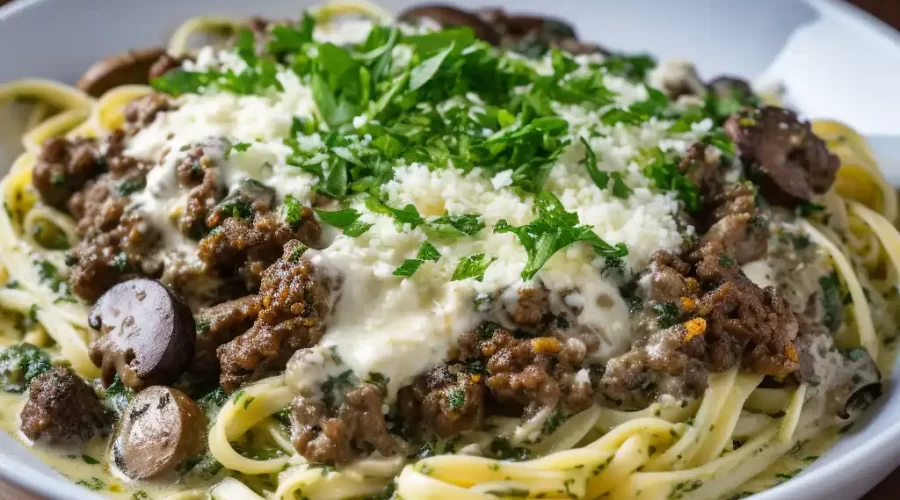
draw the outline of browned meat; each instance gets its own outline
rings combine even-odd
[[[197,145],[190,149],[185,157],[180,161],[176,167],[176,174],[179,184],[185,187],[192,187],[201,183],[204,178],[206,170],[212,169],[216,166],[214,161],[205,152],[203,144]]]
[[[490,392],[491,397],[503,404],[512,404],[523,408],[522,414],[526,419],[542,409],[554,407],[561,403],[572,413],[578,412],[590,405],[591,388],[589,383],[576,380],[575,375],[584,360],[586,349],[582,342],[573,338],[540,337],[527,339],[518,339],[505,329],[483,325],[474,331],[463,334],[459,340],[460,358],[468,363],[480,361],[485,367],[484,382]]]
[[[407,435],[420,436],[429,431],[440,437],[445,438],[457,435],[464,431],[481,428],[484,422],[485,412],[484,406],[485,396],[485,386],[481,383],[483,376],[477,373],[471,373],[464,364],[443,364],[434,368],[424,375],[417,378],[413,384],[402,389],[398,395],[398,413],[402,416]]]
[[[771,287],[761,289],[744,276],[735,259],[723,251],[723,242],[710,236],[708,241],[682,259],[660,251],[638,282],[644,283],[645,306],[638,319],[638,327],[646,336],[636,344],[630,352],[609,361],[601,383],[603,392],[609,399],[638,407],[647,404],[660,394],[671,394],[677,397],[697,396],[705,387],[705,370],[720,372],[736,366],[757,373],[783,377],[799,369],[795,340],[798,330],[798,323],[788,303]]]
[[[678,304],[686,289],[695,288],[689,285],[691,278],[686,278],[690,271],[690,266],[670,253],[666,252],[658,252],[653,256],[653,260],[645,273],[649,280],[649,285],[647,291],[647,299],[660,303],[670,302]]]
[[[384,402],[382,389],[372,384],[364,383],[347,393],[338,408],[329,408],[325,403],[302,398],[295,400],[291,414],[292,430],[292,443],[299,453],[311,462],[333,465],[346,463],[360,456],[367,455],[375,451],[384,456],[391,456],[406,452],[407,446],[404,442],[389,432],[382,409]]]
[[[149,70],[148,77],[151,81],[167,73],[172,70],[181,68],[186,59],[182,57],[174,57],[167,53],[163,53],[152,65]]]
[[[148,269],[144,264],[156,244],[155,232],[146,220],[137,213],[124,213],[129,199],[113,193],[114,187],[109,179],[100,179],[73,198],[79,200],[75,208],[82,213],[78,225],[78,230],[83,239],[69,254],[73,261],[69,280],[74,293],[88,301],[94,301],[113,285],[131,275],[144,275]]]
[[[251,178],[247,178],[240,181],[216,207],[214,211],[207,217],[207,226],[212,227],[219,226],[227,217],[246,219],[252,214],[270,212],[275,200],[275,190]]]
[[[90,386],[68,368],[57,367],[36,377],[31,382],[27,401],[21,412],[21,430],[30,440],[51,444],[80,444],[99,434],[105,434],[109,431],[112,420],[110,415]]]
[[[125,106],[124,114],[126,125],[130,131],[136,131],[151,124],[160,112],[168,111],[174,109],[174,104],[171,99],[167,95],[160,93],[152,93],[143,97],[133,100]]]
[[[538,329],[551,313],[547,289],[541,286],[532,288],[522,288],[518,290],[518,299],[515,303],[510,305],[511,309],[507,311],[509,315],[509,319],[518,327],[529,329]]]
[[[251,218],[227,217],[221,225],[216,227],[199,242],[198,258],[209,268],[226,277],[240,276],[250,291],[258,289],[263,271],[277,259],[286,243],[292,239],[296,239],[310,246],[316,245],[321,230],[310,209],[304,209],[303,221],[295,229],[284,222],[273,212],[256,212]]]
[[[721,155],[718,150],[701,142],[697,142],[690,147],[679,164],[679,171],[684,175],[694,184],[698,186],[702,196],[701,202],[705,204],[713,197],[722,190],[724,167],[721,160]]]
[[[267,373],[284,369],[289,358],[299,349],[314,345],[323,335],[333,302],[332,295],[339,287],[332,277],[315,268],[309,260],[301,257],[303,246],[299,241],[292,240],[285,245],[282,257],[264,272],[259,295],[263,305],[256,321],[250,330],[218,348],[217,352],[222,370],[220,383],[227,390],[233,390],[242,384],[259,378]]]
[[[748,182],[734,183],[727,186],[711,200],[709,204],[712,208],[712,220],[718,221],[730,215],[745,214],[758,215],[759,213],[756,203],[756,189],[752,183]]]
[[[69,199],[91,179],[105,171],[105,162],[102,160],[96,140],[91,139],[77,138],[70,140],[63,138],[50,138],[44,142],[33,170],[33,183],[44,203],[59,209],[65,209]]]
[[[791,207],[802,201],[809,201],[813,195],[827,191],[833,183],[839,166],[839,159],[829,152],[824,142],[812,133],[809,123],[801,121],[791,110],[768,106],[760,109],[748,109],[734,115],[727,120],[724,126],[726,132],[736,144],[749,177],[760,186],[761,193],[774,204]]]
[[[601,381],[600,390],[606,398],[616,404],[629,408],[642,408],[657,400],[659,396],[665,394],[680,400],[698,398],[707,386],[707,370],[702,358],[704,354],[693,345],[683,345],[684,332],[681,326],[661,330],[640,341],[628,352],[609,361]]]
[[[251,328],[262,308],[262,299],[257,295],[249,295],[201,310],[198,315],[197,328],[196,356],[191,368],[191,372],[205,377],[218,377],[219,371],[219,363],[215,350],[221,345],[231,341]]]
[[[124,154],[124,132],[116,131],[105,138],[102,148],[92,140],[78,139],[71,141],[59,139],[47,142],[41,154],[42,159],[35,168],[34,184],[40,191],[47,175],[65,163],[70,174],[63,190],[41,191],[43,196],[53,199],[54,206],[66,209],[78,221],[77,230],[82,239],[71,251],[70,257],[74,263],[70,275],[70,283],[74,292],[87,300],[93,301],[109,288],[129,274],[143,274],[149,272],[145,260],[153,243],[153,232],[148,223],[134,213],[124,213],[129,202],[127,194],[143,189],[147,172],[150,166]]]
[[[189,191],[184,209],[177,222],[178,228],[184,235],[194,239],[201,239],[207,232],[206,220],[209,214],[223,197],[224,191],[218,180],[218,169],[208,169],[203,172],[203,179],[200,185],[194,187]]]
[[[707,245],[725,255],[734,260],[737,265],[742,265],[761,258],[766,255],[768,247],[768,221],[760,215],[753,215],[746,213],[728,215],[713,224],[701,240],[701,245]]]

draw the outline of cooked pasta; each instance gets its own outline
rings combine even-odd
[[[704,84],[686,62],[657,65],[648,55],[627,56],[579,40],[565,23],[489,9],[475,12],[431,6],[408,10],[396,20],[375,5],[341,2],[316,7],[296,22],[201,17],[179,26],[148,82],[127,81],[96,97],[62,83],[30,79],[0,85],[0,100],[33,103],[19,155],[0,184],[5,209],[0,216],[0,390],[19,415],[3,412],[4,427],[81,485],[111,496],[139,498],[473,499],[516,498],[702,499],[741,498],[797,473],[789,463],[810,461],[810,446],[850,426],[876,397],[894,358],[900,260],[896,197],[863,137],[841,122],[804,120],[754,94],[746,82],[726,76]]]

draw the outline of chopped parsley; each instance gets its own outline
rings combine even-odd
[[[112,262],[112,266],[121,273],[127,272],[129,261],[128,256],[123,252],[119,252],[114,258]]]
[[[89,455],[83,454],[82,453],[81,457],[83,461],[87,464],[91,465],[95,465],[100,463],[100,461]]]
[[[819,278],[819,283],[822,291],[821,298],[823,307],[822,320],[824,325],[832,332],[836,332],[842,323],[843,315],[843,293],[840,281],[837,272],[833,271],[832,272]]]
[[[0,387],[3,391],[16,393],[23,392],[35,377],[51,369],[52,365],[49,355],[39,348],[31,344],[24,343],[8,347],[0,352]]]
[[[464,258],[459,262],[452,275],[451,281],[456,281],[473,278],[477,281],[482,281],[484,274],[487,269],[496,259],[487,257],[484,253],[478,253]]]
[[[39,260],[34,262],[37,268],[40,281],[55,292],[65,295],[69,295],[69,289],[68,284],[63,276],[59,272],[55,266],[46,260]]]
[[[868,353],[865,348],[859,347],[849,349],[846,353],[846,357],[852,361],[859,361],[868,357]]]
[[[352,370],[347,370],[338,375],[330,377],[322,384],[321,389],[323,393],[323,402],[330,408],[336,408],[339,402],[343,400],[344,395],[354,386],[358,383],[358,381]]]
[[[551,414],[544,423],[542,430],[542,434],[547,435],[552,434],[556,430],[564,423],[568,420],[568,416],[565,411],[560,408],[556,408]]]
[[[655,188],[666,191],[673,191],[684,204],[687,211],[695,212],[699,209],[700,201],[699,188],[684,175],[679,170],[677,163],[668,159],[665,153],[657,147],[650,151],[652,160],[643,170],[644,175],[649,178]]]
[[[426,233],[434,235],[439,238],[448,239],[452,239],[464,236],[471,236],[476,234],[486,227],[484,222],[480,220],[478,215],[470,214],[464,214],[462,215],[444,215],[429,221],[425,227]]]
[[[390,378],[379,372],[370,372],[367,377],[366,382],[382,387],[386,387],[390,379]]]
[[[102,397],[105,405],[118,415],[121,416],[135,394],[132,389],[124,385],[118,376],[119,375],[115,375],[113,383],[103,391]]]
[[[357,237],[364,233],[374,225],[360,220],[361,214],[357,210],[350,208],[335,211],[326,211],[315,208],[315,211],[323,221],[335,227],[343,229],[343,234],[353,237]]]
[[[613,125],[620,123],[636,126],[644,123],[652,117],[662,117],[669,107],[669,99],[665,94],[658,90],[648,86],[646,88],[649,97],[646,100],[634,102],[627,108],[614,108],[608,111],[601,116],[601,121],[607,125]]]
[[[90,478],[77,481],[76,484],[82,486],[91,490],[98,491],[106,489],[106,483],[97,477],[90,477]]]
[[[283,201],[283,209],[285,222],[294,227],[299,225],[303,218],[304,206],[291,195],[286,195]]]
[[[499,220],[493,230],[498,233],[510,232],[516,235],[526,251],[529,260],[521,273],[522,279],[531,279],[556,252],[578,241],[584,241],[591,245],[597,254],[604,257],[625,257],[628,252],[624,244],[610,245],[593,232],[592,225],[580,225],[577,214],[566,211],[557,197],[549,191],[543,191],[537,198],[538,217],[526,225],[515,227],[510,225],[504,220]]]
[[[656,314],[658,323],[661,328],[668,328],[678,323],[680,318],[680,312],[678,306],[672,302],[663,302],[652,305],[652,309]]]
[[[448,391],[447,396],[448,406],[452,409],[457,409],[462,408],[465,403],[466,399],[465,389],[458,387],[454,387]]]
[[[518,461],[524,461],[532,458],[531,452],[528,448],[522,447],[517,447],[511,444],[508,439],[497,437],[499,438],[494,438],[490,445],[490,452],[495,456],[503,460]]]
[[[804,217],[809,217],[813,215],[821,213],[825,211],[825,207],[822,205],[817,203],[805,201],[800,201],[797,206],[796,211],[799,216]]]
[[[393,275],[398,276],[409,277],[413,276],[420,266],[426,261],[437,261],[440,259],[441,255],[437,249],[430,243],[426,241],[420,247],[415,259],[406,259],[399,267],[394,270]]]
[[[610,178],[608,173],[598,169],[598,160],[595,153],[588,143],[586,139],[582,137],[581,141],[585,148],[585,158],[584,163],[589,175],[596,186],[602,190],[606,189],[609,183]]]
[[[116,187],[117,193],[121,196],[127,196],[140,190],[144,188],[146,184],[146,180],[142,177],[138,178],[128,179],[124,181],[119,183]]]
[[[720,255],[719,261],[720,265],[726,268],[730,268],[735,265],[735,260],[724,252],[723,251]]]
[[[297,262],[300,258],[305,252],[309,248],[302,243],[297,245],[291,252],[288,257],[289,262]]]
[[[244,142],[239,142],[230,145],[226,153],[225,154],[226,159],[234,152],[246,152],[252,145],[252,143]]]

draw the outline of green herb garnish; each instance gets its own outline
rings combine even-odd
[[[500,233],[510,232],[516,235],[528,254],[528,260],[521,274],[524,279],[531,279],[556,252],[578,241],[588,242],[599,256],[624,258],[628,252],[624,244],[610,245],[598,236],[589,225],[580,225],[577,214],[566,212],[558,198],[548,190],[539,194],[536,200],[539,217],[526,225],[517,227],[511,226],[504,220],[499,220],[493,231]]]

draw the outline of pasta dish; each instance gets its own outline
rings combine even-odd
[[[96,64],[75,87],[36,78],[0,84],[0,102],[22,115],[22,148],[0,185],[0,402],[2,427],[71,480],[102,495],[135,499],[723,499],[742,498],[792,478],[853,425],[878,396],[895,358],[900,260],[896,197],[863,138],[841,122],[806,119],[739,77],[723,76],[704,83],[690,63],[621,53],[581,40],[566,22],[497,9],[471,10],[431,5],[409,9],[395,18],[372,4],[327,3],[291,20],[195,17],[177,29],[168,48],[132,51]]]

